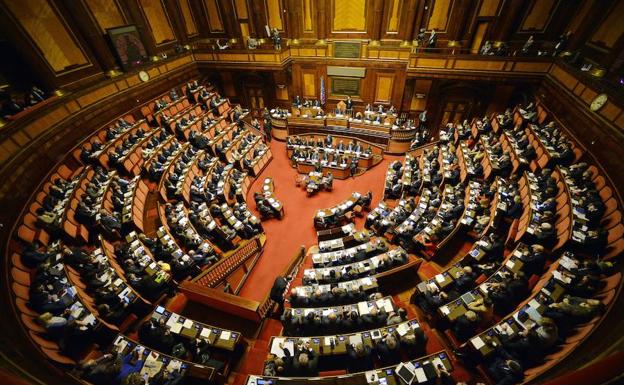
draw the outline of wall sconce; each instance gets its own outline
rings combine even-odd
[[[114,78],[121,75],[124,72],[122,72],[117,69],[112,69],[108,71],[107,72],[107,76],[110,78]]]

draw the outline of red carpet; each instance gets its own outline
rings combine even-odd
[[[263,300],[270,290],[276,275],[284,271],[301,245],[305,245],[306,249],[317,243],[316,232],[313,226],[313,219],[316,209],[330,207],[349,197],[352,192],[357,191],[364,193],[371,190],[373,194],[372,207],[377,204],[383,193],[384,180],[388,164],[395,159],[403,159],[403,156],[388,156],[379,164],[358,177],[345,180],[334,180],[333,191],[329,192],[320,192],[311,197],[307,197],[307,193],[301,188],[295,186],[296,170],[290,166],[290,162],[286,154],[285,143],[273,140],[271,144],[273,159],[250,188],[247,198],[248,205],[257,214],[253,197],[253,193],[260,190],[264,178],[270,175],[274,180],[276,197],[284,203],[285,215],[282,220],[274,219],[262,222],[267,236],[267,240],[263,254],[239,294],[243,297],[259,301]]]

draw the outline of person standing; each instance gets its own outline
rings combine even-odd
[[[266,118],[265,116],[264,123],[264,131],[266,135],[266,138],[268,142],[271,142],[272,138],[272,124],[270,118]]]
[[[284,309],[284,293],[287,287],[290,280],[290,277],[277,276],[270,292],[270,299],[278,304],[278,309],[276,313],[278,315],[282,313]]]

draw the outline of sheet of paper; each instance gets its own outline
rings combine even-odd
[[[212,330],[209,328],[206,327],[202,328],[200,335],[203,338],[208,339],[210,335]]]
[[[406,335],[407,334],[409,330],[409,326],[405,323],[398,324],[396,329],[399,335],[402,336]]]
[[[167,319],[166,325],[170,327],[172,327],[176,324],[179,317],[180,316],[176,314],[172,314],[168,320]]]
[[[422,383],[427,382],[427,377],[422,367],[418,367],[420,368],[416,368],[414,372],[418,383]]]
[[[182,323],[177,322],[170,328],[171,332],[176,334],[180,333],[181,330],[183,325]]]
[[[485,346],[485,344],[483,340],[479,337],[478,336],[474,338],[473,338],[470,340],[473,345],[477,350],[484,346]]]
[[[384,306],[385,311],[388,313],[394,311],[394,308],[392,302],[388,299],[386,299]]]
[[[362,338],[361,334],[357,334],[349,336],[349,343],[356,345],[362,343]]]
[[[368,384],[374,383],[378,381],[378,377],[376,369],[371,371],[366,371],[365,373],[366,379]]]

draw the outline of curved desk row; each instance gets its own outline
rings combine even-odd
[[[316,385],[350,385],[373,384],[394,385],[406,383],[400,377],[404,376],[409,378],[401,364],[395,366],[391,366],[367,372],[360,372],[336,376],[318,377],[278,377],[250,376],[247,378],[246,385],[299,385],[310,382]],[[430,383],[441,376],[436,368],[440,364],[448,374],[453,370],[453,366],[448,354],[445,350],[436,353],[410,361],[413,366],[413,381],[410,383]]]
[[[383,147],[385,152],[390,153],[403,153],[409,150],[411,142],[414,138],[417,131],[415,128],[407,129],[400,128],[391,124],[374,123],[363,120],[350,119],[335,117],[295,117],[290,114],[286,116],[274,114],[272,116],[272,136],[279,140],[285,141],[288,135],[301,135],[315,133],[324,135],[329,134],[360,139],[377,145]]]

